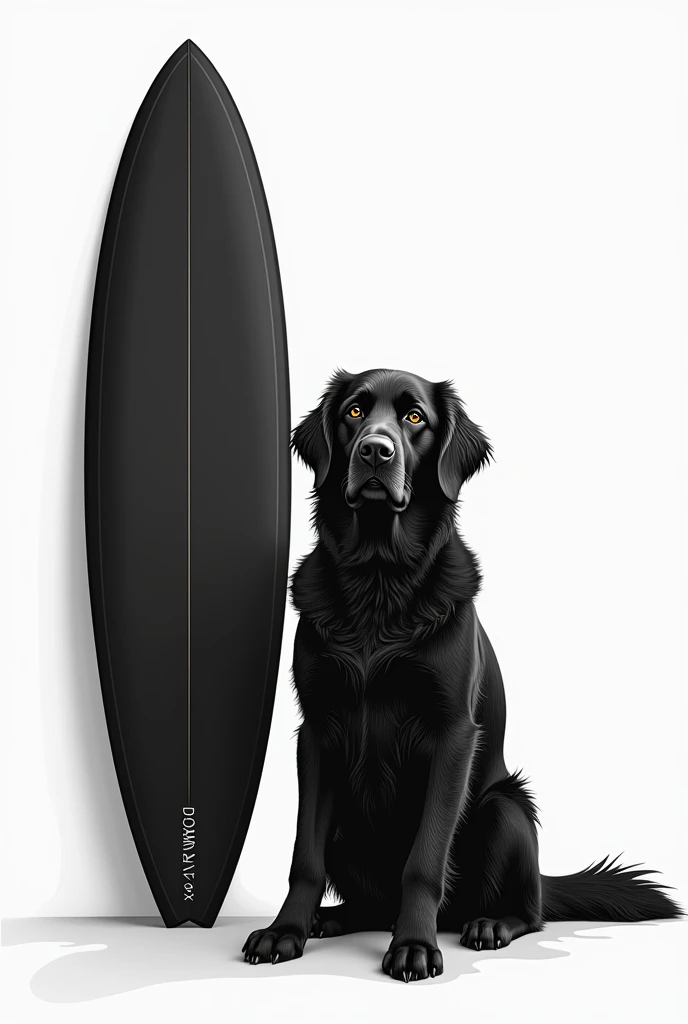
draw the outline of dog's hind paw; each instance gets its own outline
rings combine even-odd
[[[410,942],[406,945],[393,942],[382,961],[382,970],[396,980],[401,980],[405,982],[423,980],[429,977],[433,978],[443,973],[443,960],[441,951],[435,946],[420,942]]]
[[[253,965],[260,963],[276,963],[291,960],[302,956],[305,939],[294,929],[287,926],[273,927],[255,930],[249,935],[242,949],[245,961]]]
[[[346,903],[333,906],[322,907],[316,912],[310,933],[310,937],[327,938],[342,935],[354,931],[362,930],[363,922],[358,920],[356,914],[351,912],[350,906]]]
[[[506,921],[488,918],[479,918],[464,924],[460,939],[461,944],[471,949],[478,950],[492,950],[502,948],[510,944],[513,936],[511,928]]]
[[[341,918],[333,914],[328,913],[326,909],[316,914],[310,933],[310,937],[321,938],[327,938],[345,934],[345,929],[344,924]]]

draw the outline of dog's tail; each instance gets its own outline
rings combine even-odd
[[[610,861],[606,858],[574,874],[562,876],[541,876],[543,909],[542,916],[545,921],[579,920],[636,921],[681,917],[684,912],[663,890],[668,887],[643,877],[658,872],[649,870],[636,870],[641,865],[620,866],[617,857]]]

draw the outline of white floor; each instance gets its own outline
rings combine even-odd
[[[310,940],[301,959],[286,964],[250,966],[244,962],[241,947],[248,932],[264,923],[262,919],[221,918],[211,931],[188,926],[167,931],[156,918],[47,918],[5,920],[2,929],[2,1021],[136,1021],[140,1019],[248,1024],[255,1022],[398,1022],[520,1021],[537,1022],[650,1021],[666,1024],[687,1020],[688,922],[617,925],[567,922],[549,925],[544,932],[522,938],[505,950],[477,953],[459,946],[455,934],[440,935],[446,972],[439,978],[406,985],[383,976],[379,966],[391,936],[381,933],[367,933],[325,940]]]

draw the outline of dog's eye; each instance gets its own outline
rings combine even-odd
[[[358,405],[352,405],[348,410],[347,416],[348,415],[353,418],[362,418],[362,411]]]
[[[416,424],[422,421],[423,417],[419,411],[414,409],[409,412],[406,417],[411,423]]]

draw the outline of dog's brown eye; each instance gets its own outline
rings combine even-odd
[[[412,410],[407,414],[407,418],[411,423],[416,424],[420,422],[423,418],[421,414],[418,410]]]
[[[348,415],[354,418],[361,418],[362,414],[360,407],[357,405],[352,405],[348,411]]]

